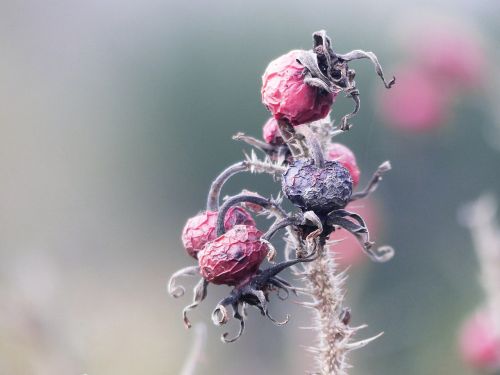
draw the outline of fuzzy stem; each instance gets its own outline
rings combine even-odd
[[[315,240],[316,244],[310,246],[317,250],[317,260],[303,266],[303,271],[293,270],[297,275],[304,275],[306,286],[305,291],[312,298],[311,302],[302,303],[313,310],[313,328],[317,333],[317,341],[316,346],[305,348],[314,354],[317,368],[313,374],[328,375],[347,375],[347,370],[351,367],[346,359],[349,352],[363,347],[380,336],[380,334],[374,337],[354,342],[353,337],[355,333],[366,326],[354,327],[349,326],[351,315],[350,310],[343,307],[344,287],[346,276],[345,272],[336,273],[336,265],[334,256],[329,248],[325,248],[325,240],[321,238]]]
[[[317,136],[311,129],[308,125],[303,125],[300,130],[300,131],[304,136],[311,156],[314,160],[316,166],[320,168],[324,167],[325,159],[324,160],[323,150]]]
[[[309,151],[306,143],[303,136],[295,131],[295,128],[288,122],[284,120],[278,120],[278,124],[281,136],[289,148],[291,153],[294,158],[305,158],[309,157]]]
[[[346,359],[347,350],[345,346],[352,334],[350,327],[341,321],[339,314],[342,310],[343,293],[342,289],[345,277],[343,274],[335,275],[335,261],[325,249],[322,243],[318,249],[319,255],[317,260],[305,266],[307,274],[306,283],[313,299],[313,304],[314,323],[318,336],[317,348],[315,348],[316,358],[319,374],[344,374],[348,366]]]
[[[209,192],[207,200],[207,211],[217,211],[219,207],[219,199],[221,190],[226,181],[234,175],[240,172],[245,171],[249,169],[248,162],[244,161],[240,161],[232,165],[227,168],[220,174],[216,178],[212,183]]]
[[[228,167],[218,175],[211,185],[207,199],[207,211],[218,211],[220,198],[220,193],[224,185],[230,178],[238,173],[248,171],[255,173],[267,173],[276,176],[276,175],[284,172],[284,168],[273,164],[268,160],[260,161],[253,153],[246,160],[238,162]]]
[[[216,232],[217,230],[217,237],[225,233],[224,222],[225,217],[228,211],[231,207],[241,203],[246,202],[258,205],[264,208],[269,210],[273,209],[282,217],[286,217],[287,215],[285,211],[275,202],[269,199],[263,197],[257,194],[247,195],[249,194],[238,194],[226,200],[219,210],[217,221]]]

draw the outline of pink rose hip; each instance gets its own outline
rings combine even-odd
[[[192,257],[196,258],[199,251],[210,241],[214,240],[216,237],[216,226],[218,213],[215,211],[205,211],[189,219],[186,223],[182,233],[182,241],[185,249]],[[226,230],[231,228],[235,225],[239,224],[250,225],[255,225],[255,222],[250,214],[241,207],[231,207],[226,215],[224,225]]]
[[[328,93],[316,87],[307,85],[304,81],[304,66],[297,61],[303,51],[297,50],[293,50],[272,61],[268,66],[265,71],[262,78],[262,87],[261,91],[263,104],[268,108],[276,120],[285,120],[294,125],[298,125],[318,120],[327,116],[334,101],[337,93]]]
[[[214,284],[237,285],[247,280],[257,272],[259,266],[265,258],[268,252],[268,246],[259,240],[262,234],[255,226],[237,225],[206,245],[204,249],[200,252],[198,258],[200,267],[200,271],[205,280]]]

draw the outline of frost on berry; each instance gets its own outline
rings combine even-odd
[[[340,143],[332,143],[328,145],[326,152],[327,159],[332,161],[336,161],[343,165],[349,172],[353,181],[354,187],[358,185],[361,173],[356,161],[356,158],[353,152],[346,146]]]
[[[345,207],[351,197],[353,184],[349,171],[338,162],[334,161],[326,161],[324,167],[317,167],[312,160],[294,160],[283,175],[282,184],[283,191],[290,201],[305,210],[310,210],[320,213],[325,213],[337,209]]]
[[[493,319],[486,310],[482,310],[477,312],[466,321],[463,326],[461,331],[459,344],[463,360],[471,366],[480,369],[500,370],[500,335],[495,328]]]
[[[277,120],[285,120],[293,125],[297,125],[318,120],[327,116],[336,97],[336,93],[329,93],[317,87],[310,86],[304,82],[305,67],[296,60],[306,51],[294,50],[272,61],[266,69],[262,78],[262,85],[261,94],[263,103]]]
[[[200,267],[200,271],[205,280],[214,284],[238,285],[256,273],[259,266],[266,257],[268,250],[268,245],[260,241],[261,233],[255,226],[237,225],[225,233],[206,245],[204,249],[198,254],[198,258]]]
[[[205,211],[187,220],[182,233],[182,241],[185,249],[192,257],[196,258],[199,251],[210,241],[214,240],[216,237],[216,226],[218,213],[214,211]],[[225,228],[229,229],[238,224],[251,225],[255,225],[255,221],[247,211],[240,207],[232,207],[228,212],[225,218]]]

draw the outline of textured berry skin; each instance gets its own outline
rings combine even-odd
[[[336,94],[327,93],[315,87],[310,86],[304,83],[304,67],[296,61],[302,51],[298,50],[293,50],[272,61],[266,69],[262,78],[262,87],[261,91],[263,103],[277,120],[285,119],[292,125],[298,125],[318,120],[327,116],[335,99]]]
[[[204,249],[198,254],[201,275],[209,282],[216,284],[223,284],[232,286],[240,284],[256,273],[260,265],[268,253],[268,245],[259,241],[262,234],[255,226],[237,225],[225,233],[206,245]]]
[[[353,181],[353,185],[356,186],[358,185],[360,177],[360,170],[357,164],[355,156],[351,149],[344,145],[339,143],[332,143],[328,145],[326,155],[328,160],[337,161],[345,167],[349,172]]]
[[[311,159],[297,159],[291,163],[283,175],[282,184],[282,190],[291,202],[305,210],[311,210],[317,213],[327,213],[333,210],[343,208],[347,205],[351,196],[353,183],[349,171],[338,162],[334,161],[326,161],[323,168],[317,167]]]
[[[500,333],[495,334],[494,324],[490,316],[484,311],[479,311],[468,319],[462,327],[459,344],[463,360],[471,366],[480,369],[500,369]]]
[[[277,120],[275,118],[271,117],[264,125],[262,130],[263,134],[263,138],[267,143],[272,144],[281,144],[283,143],[283,139],[282,139],[280,134]]]
[[[213,211],[205,211],[189,219],[185,225],[182,234],[182,241],[185,249],[192,257],[196,258],[199,251],[204,247],[206,243],[213,240],[217,237],[216,234],[217,212]],[[227,230],[238,224],[249,225],[255,225],[255,221],[249,213],[242,208],[236,206],[229,209],[225,219],[225,229]]]

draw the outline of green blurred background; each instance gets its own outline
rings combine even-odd
[[[171,272],[193,263],[180,246],[180,232],[186,219],[202,209],[210,182],[226,165],[241,159],[244,146],[230,139],[238,130],[258,137],[268,114],[260,102],[260,76],[270,60],[293,48],[310,48],[312,31],[325,28],[334,41],[335,49],[342,52],[357,48],[375,51],[389,76],[406,58],[410,45],[401,42],[407,18],[415,20],[425,29],[441,16],[466,24],[481,35],[489,63],[484,87],[469,90],[455,98],[448,123],[428,133],[408,133],[386,127],[378,115],[377,96],[381,85],[368,62],[354,63],[363,106],[350,133],[339,138],[355,151],[362,170],[362,185],[380,162],[390,158],[394,168],[375,195],[383,211],[384,230],[379,243],[390,243],[398,250],[395,259],[385,265],[367,264],[351,268],[347,298],[356,324],[369,323],[361,338],[384,331],[385,336],[352,356],[353,374],[474,374],[461,362],[456,347],[457,329],[483,297],[476,280],[477,266],[468,232],[457,223],[457,208],[488,190],[500,195],[499,152],[492,145],[498,145],[498,72],[499,2],[495,1],[399,1],[315,2],[261,1],[173,2],[168,0],[0,1],[0,374],[178,374],[192,344],[193,332],[184,330],[180,314],[191,295],[176,301],[166,295],[165,284]],[[207,324],[208,340],[198,374],[300,374],[312,367],[312,359],[300,346],[312,343],[311,334],[298,328],[308,324],[308,312],[289,301],[273,306],[276,316],[291,312],[292,322],[279,329],[252,311],[245,336],[234,345],[223,345],[218,338],[224,330],[210,324],[210,311],[229,289],[211,287],[206,302],[190,316]],[[278,192],[280,187],[265,176],[237,176],[223,193],[234,193],[245,187],[265,194]],[[338,120],[353,104],[343,97],[334,105],[333,116]]]

